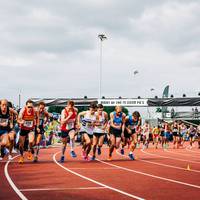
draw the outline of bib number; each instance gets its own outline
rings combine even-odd
[[[32,128],[33,126],[33,121],[25,121],[24,124],[24,126],[28,128]]]
[[[71,122],[66,125],[66,129],[69,130],[74,128],[74,124],[75,123]]]
[[[6,119],[0,118],[0,123],[6,123],[6,127],[8,124],[8,119]]]

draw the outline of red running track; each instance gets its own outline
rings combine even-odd
[[[145,150],[138,149],[134,152],[138,159],[134,161],[129,160],[127,156],[129,150],[126,150],[124,157],[115,151],[113,155],[113,160],[110,162],[106,161],[108,151],[107,147],[102,149],[102,155],[98,156],[98,160],[94,161],[85,162],[79,154],[76,159],[69,157],[69,149],[67,149],[66,156],[66,162],[61,164],[57,161],[60,157],[60,148],[50,148],[40,150],[40,159],[38,163],[34,163],[26,161],[23,165],[19,165],[16,158],[10,163],[5,160],[0,163],[0,174],[1,178],[0,185],[0,199],[24,199],[37,200],[55,199],[64,200],[73,199],[80,200],[84,199],[93,200],[103,199],[107,200],[116,199],[180,199],[200,199],[200,155],[198,149],[193,148],[193,151],[188,151],[185,149],[170,149],[166,151],[159,149],[156,150],[152,148]],[[78,146],[76,152],[80,154],[81,150]],[[187,170],[188,164],[192,170]]]

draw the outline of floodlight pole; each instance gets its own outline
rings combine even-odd
[[[102,94],[102,45],[103,41],[107,39],[107,37],[103,34],[99,34],[98,37],[100,40],[100,59],[99,74],[99,98],[101,98]]]

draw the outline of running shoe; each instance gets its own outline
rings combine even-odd
[[[97,148],[98,154],[99,155],[101,155],[101,148],[99,147]]]
[[[86,157],[86,152],[84,151],[82,151],[82,156],[83,158]]]
[[[85,161],[89,161],[89,157],[87,156],[85,156],[84,159]]]
[[[20,156],[18,163],[21,164],[25,163],[24,162],[24,157],[22,156]]]
[[[8,155],[8,160],[12,160],[12,155]]]
[[[38,156],[34,156],[34,158],[33,162],[38,162]]]
[[[76,158],[77,156],[75,152],[73,151],[71,151],[70,154],[72,158]]]
[[[9,150],[6,148],[4,148],[4,153],[5,155],[9,154]]]
[[[13,149],[12,152],[13,153],[15,154],[18,153],[16,149]]]
[[[131,160],[135,160],[134,155],[131,153],[129,153],[129,157]]]
[[[95,156],[92,156],[91,159],[91,161],[94,161],[95,160]]]
[[[27,159],[29,160],[33,160],[33,154],[30,152],[28,152]]]
[[[112,157],[110,155],[107,160],[108,161],[112,161]]]
[[[121,151],[121,155],[124,155],[124,149],[122,147]]]
[[[65,157],[63,156],[61,156],[60,162],[63,163],[64,163],[64,161]]]

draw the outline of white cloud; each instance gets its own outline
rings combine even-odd
[[[1,96],[17,102],[17,95],[21,89],[24,101],[29,97],[81,97],[85,95],[92,97],[98,97],[99,71],[99,43],[98,34],[104,32],[108,38],[103,44],[103,82],[102,95],[116,97],[120,96],[129,97],[160,95],[166,84],[170,84],[172,93],[177,96],[183,93],[195,96],[200,89],[198,85],[200,68],[200,45],[200,29],[199,25],[200,17],[199,11],[200,5],[199,1],[175,0],[161,1],[155,0],[143,0],[139,1],[129,0],[125,2],[120,0],[104,1],[94,1],[90,0],[84,1],[61,0],[27,1],[23,0],[14,2],[6,1],[0,3],[0,45],[0,55],[1,84]],[[137,69],[140,73],[134,76],[132,74],[133,69]],[[151,87],[155,88],[154,93],[150,92]]]

